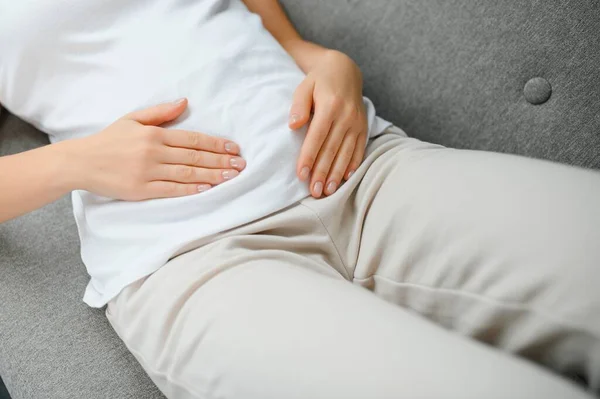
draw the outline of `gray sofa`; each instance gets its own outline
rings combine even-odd
[[[365,92],[376,104],[379,114],[401,126],[412,136],[450,146],[516,153],[592,168],[600,168],[600,5],[597,0],[560,1],[556,0],[507,1],[476,0],[289,0],[283,2],[292,18],[305,37],[349,53],[363,68],[366,83]],[[163,398],[109,326],[102,311],[88,308],[80,301],[88,278],[79,256],[78,239],[68,197],[20,219],[0,225],[0,373],[13,399],[74,398]],[[9,154],[46,144],[46,138],[32,127],[5,112],[0,118],[0,154]]]

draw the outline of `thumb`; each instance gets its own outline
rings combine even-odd
[[[298,129],[305,125],[309,121],[313,104],[314,81],[307,78],[298,86],[294,94],[292,107],[290,108],[289,124],[290,129]]]
[[[186,98],[182,98],[173,102],[161,104],[130,113],[123,117],[123,119],[127,119],[135,121],[144,125],[149,125],[158,126],[167,122],[169,122],[179,117],[184,112],[187,107],[188,102]]]

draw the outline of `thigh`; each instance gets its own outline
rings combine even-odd
[[[576,374],[589,380],[590,384],[600,389],[600,193],[600,173],[537,160],[493,153],[447,149],[411,139],[399,138],[376,146],[374,159],[363,172],[363,179],[339,198],[332,198],[323,203],[314,203],[339,247],[345,250],[345,262],[357,283],[370,289],[390,301],[410,308],[450,328],[536,360],[567,374]]]
[[[151,377],[168,398],[318,399],[399,398],[580,398],[588,397],[566,382],[561,381],[530,365],[448,332],[421,318],[388,303],[334,274],[321,273],[303,264],[297,254],[254,250],[245,255],[238,253],[232,258],[224,251],[211,254],[195,251],[168,264],[153,275],[127,288],[109,305],[107,316],[117,332]]]

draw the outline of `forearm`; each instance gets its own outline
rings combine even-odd
[[[66,150],[67,144],[61,143],[59,144],[51,145],[14,155],[0,157],[0,223],[32,211],[52,202],[70,192],[74,187],[73,173],[76,169],[75,165],[69,168]]]
[[[294,59],[301,69],[306,73],[311,70],[315,63],[328,49],[313,43],[303,40],[286,15],[278,0],[243,0],[249,10],[257,14],[261,17],[265,27]]]

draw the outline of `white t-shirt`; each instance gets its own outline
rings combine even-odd
[[[120,0],[88,1],[0,0],[0,99],[7,109],[50,135],[52,142],[93,134],[101,130],[121,116],[133,110],[182,97],[189,98],[189,111],[173,126],[229,138],[239,144],[248,166],[238,177],[203,193],[188,197],[137,202],[117,201],[78,190],[72,194],[74,213],[80,234],[82,258],[91,277],[83,300],[92,307],[101,307],[129,284],[155,271],[192,242],[258,219],[291,205],[308,196],[308,186],[296,177],[295,166],[304,135],[288,129],[288,115],[293,93],[305,76],[287,53],[263,27],[259,17],[250,13],[240,0]],[[391,125],[377,117],[371,102],[365,99],[372,138]]]

